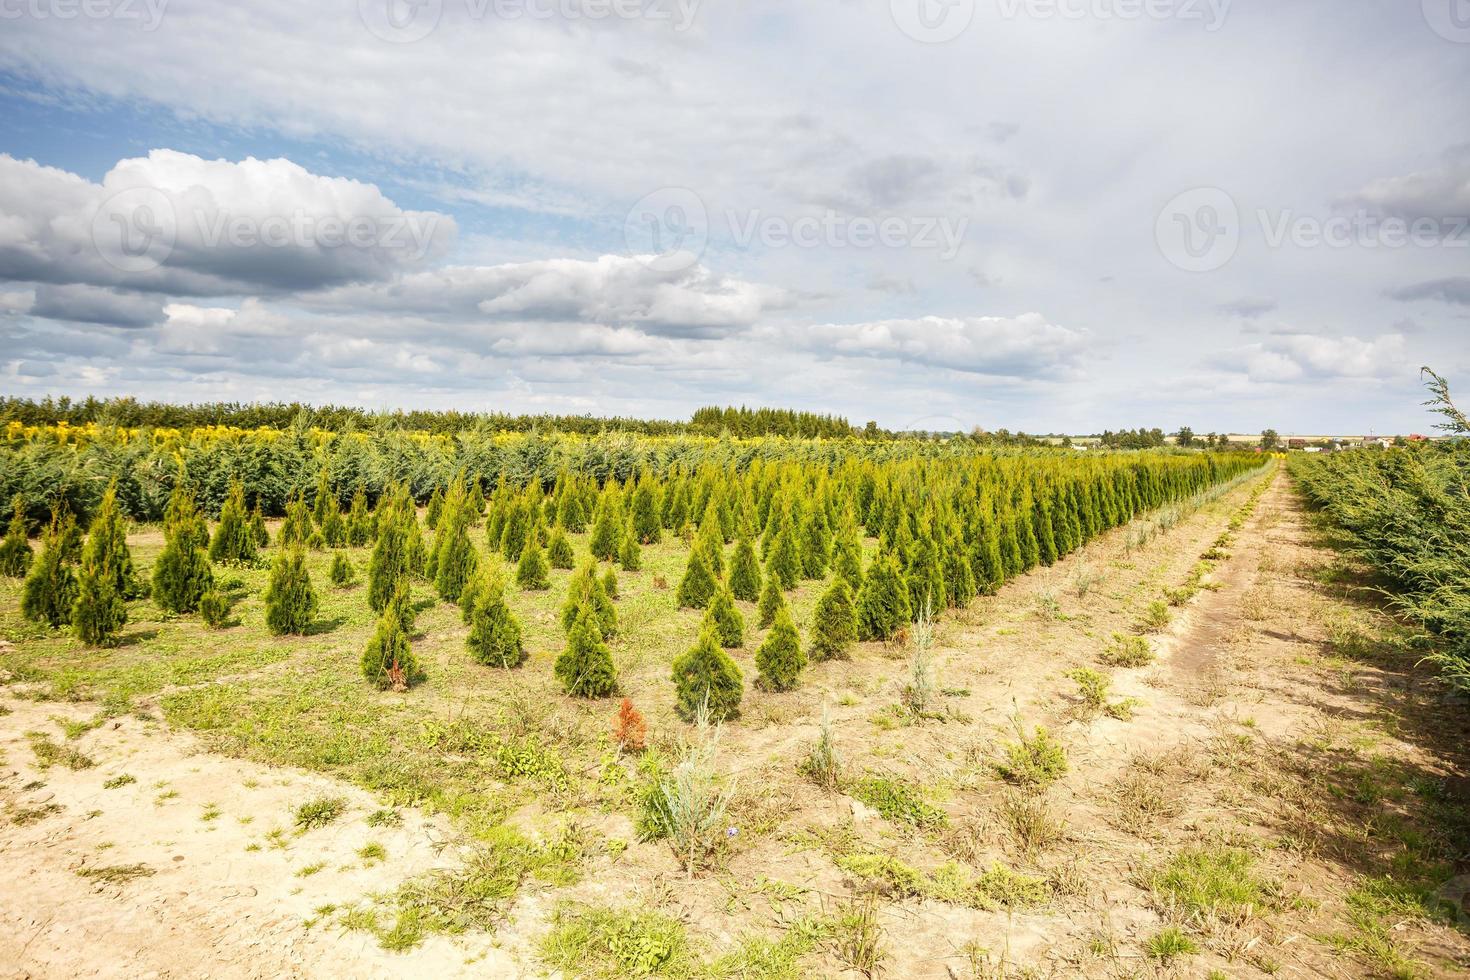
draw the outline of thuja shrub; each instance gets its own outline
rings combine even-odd
[[[836,578],[819,599],[813,614],[811,642],[811,658],[818,661],[846,658],[851,647],[858,638],[858,619],[847,582],[841,578]]]
[[[569,635],[567,645],[555,663],[554,672],[568,694],[578,697],[599,698],[610,696],[617,691],[616,674],[610,650],[604,641],[592,609],[584,609],[578,616]]]
[[[717,590],[706,611],[702,627],[712,631],[723,648],[740,648],[744,642],[744,621],[735,604],[733,595],[727,586],[722,586]]]
[[[206,549],[209,538],[204,519],[199,513],[192,494],[181,486],[174,491],[165,526],[166,544],[154,567],[152,581],[152,596],[161,608],[170,613],[189,613],[195,611],[204,592],[214,585],[213,574]]]
[[[257,538],[255,530],[251,526],[251,517],[246,508],[244,485],[237,479],[232,481],[221,511],[220,521],[209,547],[209,558],[215,562],[249,564],[257,559]]]
[[[757,683],[763,688],[773,691],[790,691],[799,685],[801,674],[807,664],[807,655],[801,650],[799,634],[788,609],[783,604],[776,612],[773,627],[756,651],[755,660],[759,672]]]
[[[472,656],[481,665],[509,668],[517,667],[528,658],[523,643],[521,625],[505,602],[502,585],[495,581],[483,584],[477,592],[469,619],[470,631],[466,642]]]
[[[318,609],[318,600],[312,587],[303,548],[296,546],[284,550],[276,556],[264,596],[267,628],[275,635],[291,634],[302,635],[307,633]]]
[[[14,499],[12,513],[4,539],[0,543],[0,575],[15,578],[23,577],[27,572],[34,557],[34,553],[29,542],[24,500],[17,494]]]
[[[691,649],[674,660],[672,667],[672,676],[676,692],[676,711],[685,721],[692,721],[703,708],[707,707],[709,721],[714,722],[738,717],[743,696],[743,680],[741,672],[733,660],[720,646],[715,634],[709,630],[703,630],[698,640]]]
[[[27,620],[52,627],[59,627],[69,623],[77,593],[76,575],[68,556],[69,515],[56,512],[44,537],[41,553],[31,565],[22,589],[21,612]]]
[[[913,618],[909,603],[909,593],[896,559],[892,554],[884,554],[876,558],[866,575],[857,600],[858,636],[865,640],[889,640]]]
[[[717,580],[711,571],[704,555],[696,549],[689,556],[684,575],[679,584],[676,596],[678,607],[683,608],[705,608],[714,596],[717,586]]]

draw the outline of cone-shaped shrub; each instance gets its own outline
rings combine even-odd
[[[334,586],[343,588],[353,584],[355,577],[355,571],[350,561],[343,554],[335,554],[330,570],[330,579]]]
[[[907,588],[896,559],[888,552],[877,557],[868,570],[857,603],[858,630],[860,638],[866,640],[887,640],[912,619]]]
[[[368,593],[369,605],[374,611],[382,612],[393,596],[400,583],[406,582],[411,572],[408,536],[403,523],[390,505],[380,511],[379,534],[370,559],[368,571]]]
[[[724,542],[717,505],[712,500],[706,509],[704,519],[701,523],[694,542],[693,550],[702,557],[708,569],[715,578],[722,577],[724,570],[724,560],[723,556]]]
[[[462,483],[453,488],[440,516],[439,528],[436,534],[433,561],[435,587],[443,601],[456,602],[466,584],[474,575],[478,565],[478,557],[470,540],[468,531],[469,517],[466,511]],[[542,564],[544,577],[544,560]]]
[[[697,549],[690,553],[685,573],[677,589],[677,603],[679,608],[704,608],[708,605],[716,590],[716,580],[709,567],[703,554]]]
[[[77,595],[72,607],[71,620],[74,636],[90,646],[108,646],[113,644],[126,621],[126,607],[116,588],[113,571],[106,566],[88,542],[89,546],[84,552],[78,579]]]
[[[268,548],[270,541],[270,535],[258,500],[251,512],[250,523],[250,528],[255,539],[255,543],[258,549]]]
[[[563,630],[571,631],[583,610],[590,610],[603,638],[610,639],[616,634],[617,626],[616,610],[607,592],[603,581],[597,574],[595,561],[589,559],[569,580],[567,598],[562,608],[561,619]]]
[[[311,512],[305,501],[298,493],[287,502],[285,518],[278,533],[277,544],[283,548],[289,548],[295,545],[307,545],[314,531]]]
[[[517,585],[524,591],[544,591],[550,588],[549,567],[542,549],[536,541],[532,540],[523,550],[522,555],[517,565],[516,576]]]
[[[574,554],[572,545],[564,530],[560,525],[556,525],[552,530],[548,548],[548,562],[552,568],[561,569],[570,569],[574,567]]]
[[[442,515],[445,501],[444,493],[442,488],[436,487],[431,496],[426,507],[425,518],[426,527],[436,530]]]
[[[23,585],[21,611],[25,619],[53,627],[58,627],[69,623],[77,594],[77,583],[74,569],[65,558],[68,529],[66,525],[73,519],[67,514],[53,512],[52,522],[43,538],[43,546],[40,554],[32,563]]]
[[[731,649],[743,646],[744,640],[744,621],[735,604],[733,595],[728,587],[722,586],[716,591],[707,608],[701,628],[712,630],[722,647]]]
[[[708,704],[708,720],[715,722],[738,717],[740,704],[743,697],[743,676],[735,662],[720,646],[713,632],[706,628],[692,648],[673,661],[672,676],[676,691],[676,712],[686,721],[694,720],[702,705]]]
[[[651,473],[645,469],[640,476],[631,496],[630,503],[630,530],[638,542],[650,544],[659,542],[662,532],[662,523],[660,509],[659,489]]]
[[[506,562],[518,562],[531,534],[534,518],[529,504],[523,495],[518,495],[507,503],[502,520],[496,523],[500,525],[498,539],[491,544],[497,544]],[[487,531],[493,530],[493,525]]]
[[[615,568],[609,567],[603,574],[601,580],[604,592],[609,599],[615,600],[620,597],[620,593],[618,576]]]
[[[766,574],[775,579],[783,590],[790,590],[796,587],[802,575],[802,562],[795,535],[789,524],[776,535],[767,564]]]
[[[298,546],[280,551],[274,559],[268,584],[264,594],[267,626],[271,633],[278,635],[288,634],[305,635],[317,612],[318,602],[311,584],[304,551]]]
[[[499,583],[484,582],[478,591],[469,618],[470,631],[466,642],[474,660],[483,665],[505,668],[517,667],[528,658],[523,645],[521,627],[506,603]]]
[[[617,691],[616,677],[610,650],[604,642],[592,609],[584,609],[578,616],[569,634],[567,646],[555,663],[554,672],[568,694],[579,697],[592,698],[608,697]]]
[[[92,562],[107,570],[112,579],[116,595],[124,600],[138,597],[144,592],[126,541],[127,523],[116,500],[116,483],[114,479],[105,491],[91,526],[89,538],[83,553],[84,562],[90,552]]]
[[[604,490],[599,503],[590,542],[591,553],[600,560],[612,561],[616,559],[626,533],[624,526],[621,498],[615,484],[610,483]]]
[[[346,525],[341,514],[340,502],[331,484],[328,471],[325,467],[320,472],[314,500],[314,517],[322,535],[328,545],[334,547],[344,544],[347,536]]]
[[[834,659],[846,659],[851,646],[858,639],[858,620],[850,591],[845,580],[839,577],[835,579],[819,599],[814,611],[811,638],[811,659],[819,661]]]
[[[363,547],[373,538],[373,525],[372,516],[368,508],[367,496],[364,487],[359,483],[354,493],[346,519],[346,543],[352,547]]]
[[[256,534],[252,528],[250,515],[246,508],[244,485],[237,479],[231,482],[220,516],[220,521],[209,547],[209,558],[215,562],[238,563],[251,563],[256,560],[257,554]]]
[[[834,540],[832,552],[832,566],[836,575],[846,581],[854,595],[861,586],[863,577],[862,568],[862,549],[856,526],[850,518],[840,523]]]
[[[34,557],[28,538],[28,532],[23,499],[16,495],[5,538],[0,543],[0,575],[16,578],[24,576],[28,570]]]
[[[800,544],[801,574],[804,579],[821,579],[825,577],[830,559],[828,539],[828,528],[821,508],[814,507],[803,524]]]
[[[197,510],[192,493],[177,487],[168,507],[170,515],[165,524],[166,544],[153,568],[152,595],[160,607],[170,613],[189,613],[195,611],[204,592],[213,586],[213,575],[206,550],[208,535],[204,520]]]
[[[758,626],[763,629],[771,627],[779,610],[785,608],[786,604],[778,580],[773,576],[767,576],[761,592],[758,604]]]
[[[619,564],[627,571],[639,571],[642,566],[642,552],[637,533],[630,530],[624,541],[619,557]]]
[[[737,545],[732,558],[730,573],[730,588],[735,598],[745,601],[754,602],[758,601],[761,591],[762,579],[759,563],[753,546],[748,538],[742,537]]]
[[[230,611],[230,603],[226,595],[214,587],[205,592],[200,601],[199,611],[202,620],[210,629],[223,629],[227,624]]]
[[[756,651],[755,660],[759,673],[757,683],[765,689],[773,691],[784,691],[791,690],[798,686],[801,674],[807,663],[807,656],[801,651],[799,634],[787,608],[783,605],[777,611],[772,629]]]
[[[362,672],[367,679],[381,689],[404,690],[423,679],[423,672],[411,649],[408,630],[404,627],[401,617],[396,610],[397,602],[391,602],[379,618],[375,632],[364,651],[360,663]],[[407,595],[406,583],[400,591]]]
[[[944,550],[943,563],[946,595],[949,605],[957,608],[966,606],[976,596],[977,588],[970,563],[961,549],[959,541],[954,541]]]

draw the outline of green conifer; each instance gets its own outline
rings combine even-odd
[[[773,576],[768,575],[762,588],[758,604],[758,626],[763,629],[771,627],[778,612],[786,606],[779,581]]]
[[[631,529],[625,539],[619,555],[619,563],[625,571],[639,571],[642,566],[642,550],[637,532]]]
[[[304,550],[298,546],[280,550],[274,559],[268,584],[264,594],[267,628],[275,635],[291,634],[305,635],[315,617],[318,607],[318,601],[311,584]]]
[[[592,555],[600,560],[612,561],[616,559],[622,543],[626,535],[620,494],[615,483],[610,481],[604,490],[600,499],[590,542],[590,548]]]
[[[672,676],[676,691],[676,712],[687,721],[693,720],[703,707],[707,707],[709,721],[717,722],[738,717],[743,693],[743,675],[731,657],[721,648],[712,630],[704,629],[694,647],[675,659],[672,665]]]
[[[860,638],[866,640],[888,640],[912,619],[908,591],[896,558],[889,552],[877,557],[867,571],[857,602],[858,629]]]
[[[223,629],[228,623],[230,608],[229,598],[217,588],[212,587],[204,593],[200,600],[199,610],[202,621],[211,629]]]
[[[180,485],[174,491],[170,501],[165,527],[165,547],[154,565],[152,581],[152,596],[162,609],[173,614],[195,612],[203,593],[213,586],[213,575],[207,554],[208,534],[204,518],[199,513],[192,494]]]
[[[94,546],[95,534],[84,551],[77,583],[77,594],[72,607],[71,620],[74,635],[89,646],[109,646],[114,643],[127,618],[126,605],[117,591],[114,571],[106,563],[106,552]]]
[[[801,650],[799,634],[788,609],[783,604],[776,612],[773,627],[756,651],[755,660],[759,672],[757,683],[768,691],[787,691],[796,688],[800,681],[800,676],[807,664],[807,655]]]
[[[847,658],[852,645],[858,638],[858,618],[846,580],[840,577],[835,579],[819,599],[814,611],[811,632],[811,659],[817,661]]]
[[[314,517],[327,546],[336,547],[345,543],[347,535],[347,528],[341,513],[340,500],[331,484],[328,470],[324,467],[320,472],[314,498]]]
[[[616,676],[610,650],[604,641],[593,611],[584,608],[577,618],[569,634],[567,646],[555,662],[554,672],[569,695],[587,698],[600,698],[612,695],[617,689]]]
[[[640,475],[630,499],[630,521],[632,533],[637,543],[650,544],[659,542],[662,532],[659,492],[658,486],[649,470],[645,469]]]
[[[254,537],[257,549],[263,549],[269,546],[270,540],[269,532],[258,499],[252,510],[250,518],[250,530]]]
[[[733,649],[742,647],[744,642],[744,619],[735,605],[734,597],[728,586],[721,586],[715,593],[706,610],[701,628],[712,630],[722,647]]]
[[[574,550],[564,529],[559,524],[553,527],[548,547],[548,562],[552,568],[561,569],[570,569],[574,567]]]
[[[619,581],[616,569],[613,567],[608,567],[602,575],[601,581],[604,591],[609,599],[615,600],[620,597]]]
[[[246,508],[244,487],[239,479],[233,479],[221,510],[219,524],[209,546],[209,558],[215,562],[252,564],[257,558],[256,534],[251,527],[250,515]]]
[[[562,628],[569,632],[575,625],[577,619],[584,610],[590,610],[603,638],[611,639],[617,632],[617,617],[615,608],[606,591],[603,580],[598,576],[596,562],[590,559],[569,579],[568,594],[561,611]]]
[[[53,512],[51,523],[43,537],[41,554],[32,562],[23,585],[21,605],[22,614],[27,620],[58,628],[70,621],[78,587],[75,573],[66,557],[69,530],[67,524],[73,520],[68,513],[58,509]]]
[[[517,565],[516,578],[517,585],[524,591],[544,591],[550,588],[549,568],[543,551],[536,541],[532,540],[522,551],[522,555]]]
[[[286,549],[296,545],[307,546],[313,531],[312,514],[303,497],[298,492],[287,502],[285,518],[277,534],[277,543],[281,548]]]
[[[744,601],[757,602],[761,593],[762,577],[760,566],[753,546],[749,538],[742,536],[737,544],[731,561],[730,578],[729,582],[731,591],[736,598]]]
[[[802,524],[800,547],[801,577],[807,579],[821,579],[825,577],[830,559],[828,539],[828,529],[824,515],[820,507],[813,507]]]
[[[335,587],[344,588],[353,584],[355,580],[355,571],[351,562],[343,554],[339,553],[334,556],[330,571],[330,579]]]
[[[408,628],[404,625],[401,607],[407,604],[408,587],[406,582],[401,582],[396,595],[405,597],[400,601],[396,596],[387,605],[379,619],[373,636],[367,645],[360,662],[362,672],[367,679],[381,689],[404,690],[423,679],[423,672],[411,648]]]
[[[716,589],[716,580],[710,569],[702,552],[696,548],[690,553],[684,574],[677,589],[677,603],[679,608],[706,608]]]
[[[372,539],[373,533],[372,515],[369,510],[365,488],[359,483],[354,493],[346,520],[346,543],[351,547],[363,547]]]
[[[15,578],[24,577],[35,555],[28,540],[28,530],[24,502],[20,495],[15,495],[13,502],[13,508],[6,535],[0,543],[0,575]]]
[[[802,576],[802,563],[795,533],[788,523],[777,533],[767,564],[766,575],[776,580],[784,591],[788,591],[795,588]]]
[[[474,659],[482,665],[513,669],[523,663],[528,656],[523,644],[521,626],[506,603],[500,583],[485,581],[476,594],[468,622],[470,627],[467,644]]]

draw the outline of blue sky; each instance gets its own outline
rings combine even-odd
[[[1360,4],[1348,18],[1331,2],[1035,0],[821,0],[798,6],[767,0],[620,0],[622,15],[594,19],[599,0],[337,0],[308,9],[282,0],[103,0],[91,16],[61,17],[55,0],[24,0],[0,15],[0,390],[17,395],[98,393],[172,399],[305,399],[359,404],[680,416],[707,402],[786,405],[905,425],[1083,432],[1138,425],[1243,431],[1423,430],[1417,367],[1427,363],[1454,379],[1470,375],[1470,38],[1449,15],[1460,0]]]

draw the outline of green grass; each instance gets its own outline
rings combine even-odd
[[[35,731],[25,733],[39,769],[44,770],[56,765],[61,765],[74,771],[90,768],[95,765],[94,760],[74,748],[58,744],[47,734]]]
[[[136,778],[129,774],[124,773],[106,780],[103,784],[103,789],[117,789],[130,784],[136,783]]]
[[[1253,871],[1254,861],[1249,853],[1241,849],[1221,847],[1202,847],[1184,850],[1148,877],[1147,884],[1162,900],[1166,906],[1192,917],[1215,916],[1237,919],[1248,917],[1257,909],[1275,904],[1279,889],[1273,883],[1259,877]]]
[[[996,764],[997,771],[1005,779],[1018,785],[1037,788],[1044,788],[1057,780],[1069,770],[1064,749],[1044,728],[1038,726],[1030,737],[1020,730],[1018,739],[1005,745],[1003,759]]]
[[[924,829],[939,827],[947,824],[947,815],[941,810],[924,800],[921,790],[916,786],[891,778],[871,776],[856,780],[848,789],[852,796],[871,807],[888,820]]]
[[[129,865],[93,866],[77,869],[75,873],[82,878],[104,884],[116,885],[126,884],[139,878],[152,876],[156,872],[146,864],[139,863]]]
[[[553,913],[550,930],[541,942],[540,954],[546,964],[574,975],[602,980],[620,980],[627,977],[690,977],[696,972],[695,956],[684,926],[677,920],[657,912],[590,904],[559,906]]]
[[[1178,957],[1199,953],[1199,947],[1177,927],[1167,927],[1149,938],[1144,944],[1144,949],[1149,957],[1167,965]]]
[[[294,816],[295,827],[301,832],[319,828],[335,822],[346,810],[346,802],[343,798],[322,796],[302,804],[296,810]]]

